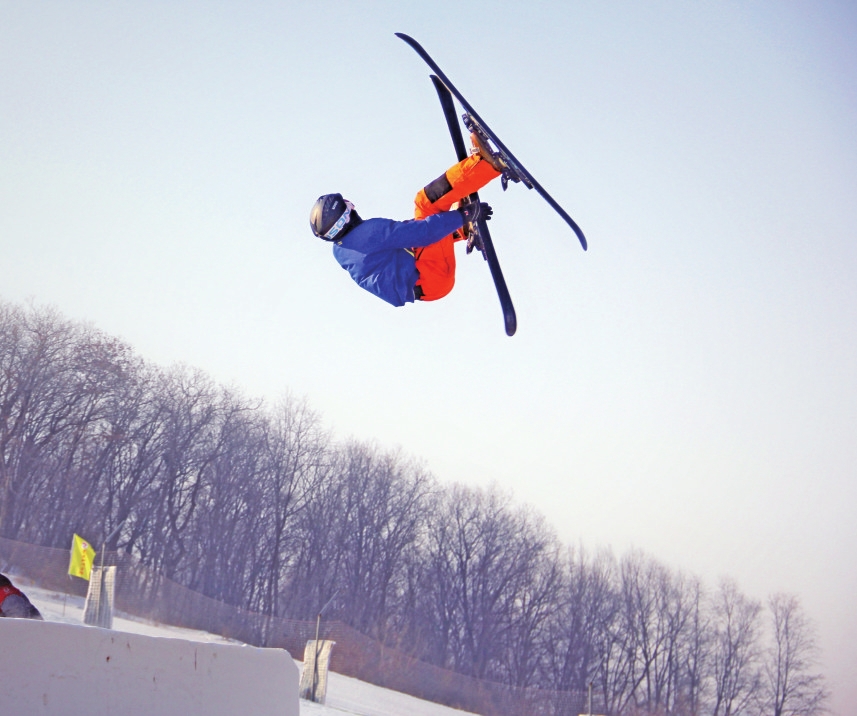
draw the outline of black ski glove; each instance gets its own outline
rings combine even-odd
[[[487,221],[493,216],[493,209],[485,202],[480,202],[476,203],[472,202],[465,205],[457,207],[457,211],[461,214],[464,225],[474,223],[481,218]]]

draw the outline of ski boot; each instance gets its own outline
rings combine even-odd
[[[501,184],[504,191],[508,188],[509,182],[523,182],[525,186],[532,189],[533,185],[527,178],[526,174],[519,169],[511,158],[502,150],[493,151],[490,147],[489,136],[469,114],[465,113],[462,117],[464,124],[471,133],[471,140],[474,146],[474,151],[488,161],[495,170],[501,173]]]
[[[490,149],[487,139],[483,140],[476,132],[472,132],[470,136],[472,145],[471,154],[479,155],[493,167],[497,172],[502,173],[508,170],[508,166],[501,156]]]

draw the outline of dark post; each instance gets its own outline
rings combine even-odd
[[[338,594],[338,588],[328,601],[319,611],[317,617],[317,624],[315,638],[315,644],[312,687],[312,701],[316,703],[316,690],[318,678],[318,666],[319,644],[319,639],[320,623],[322,615],[326,609],[330,606]]]

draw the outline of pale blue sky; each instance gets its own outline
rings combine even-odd
[[[0,297],[19,302],[31,297],[124,338],[149,361],[195,365],[251,394],[274,398],[287,390],[306,396],[340,437],[370,438],[423,458],[440,480],[501,485],[545,513],[565,540],[624,551],[631,545],[713,582],[729,574],[757,599],[779,590],[798,593],[817,624],[840,714],[851,714],[857,699],[857,209],[857,13],[848,2],[526,2],[269,2],[25,3],[0,1]],[[588,253],[539,197],[520,186],[483,192],[496,209],[491,229],[518,313],[519,334],[507,339],[487,268],[477,256],[461,256],[456,291],[439,303],[394,309],[357,288],[308,229],[308,209],[319,194],[341,190],[365,216],[409,217],[414,193],[455,159],[427,69],[395,31],[418,38],[506,143],[582,226],[590,242]]]

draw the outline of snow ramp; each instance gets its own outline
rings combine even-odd
[[[299,674],[294,662],[285,650],[147,636],[62,623],[0,618],[0,714],[31,714],[35,716],[191,716],[198,713],[207,716],[299,716],[298,692]]]

